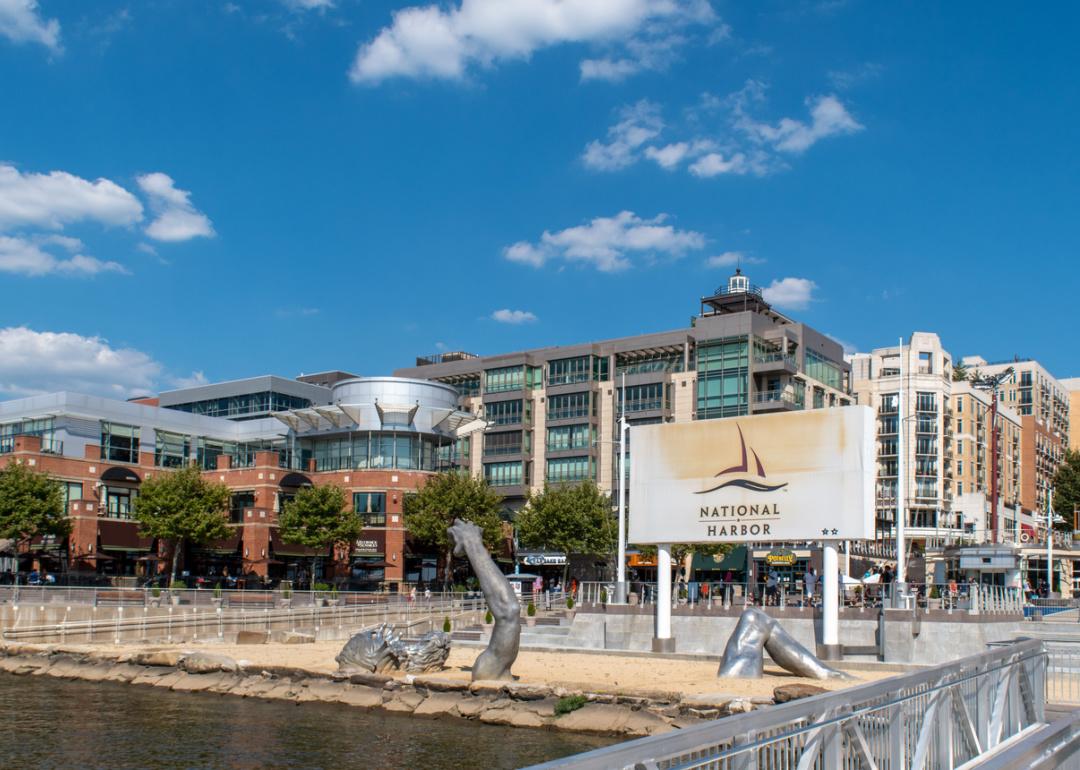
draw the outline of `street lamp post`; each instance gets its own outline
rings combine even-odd
[[[625,519],[626,471],[626,435],[628,427],[625,415],[626,411],[625,398],[625,370],[622,374],[620,402],[619,437],[619,454],[618,521],[618,541],[617,582],[615,588],[615,602],[619,604],[625,604],[627,600],[626,571],[626,523]]]

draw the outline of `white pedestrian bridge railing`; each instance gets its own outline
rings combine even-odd
[[[971,767],[1045,728],[1045,685],[1047,653],[1041,640],[1025,640],[947,664],[835,692],[827,693],[661,735],[640,739],[535,766],[532,770],[794,770],[873,769],[904,770]]]

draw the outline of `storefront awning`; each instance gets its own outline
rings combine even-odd
[[[101,549],[108,551],[128,551],[147,552],[152,548],[153,538],[140,536],[138,532],[138,524],[132,521],[110,520],[99,520],[99,530]]]
[[[101,474],[100,479],[102,482],[127,483],[139,484],[141,480],[139,476],[129,468],[119,467],[110,467]]]
[[[695,553],[692,562],[692,570],[711,571],[727,571],[740,572],[746,570],[746,561],[747,551],[746,546],[739,545],[725,555],[711,555]]]
[[[209,541],[200,547],[201,551],[224,555],[232,555],[236,554],[239,548],[241,537],[240,528],[238,527],[233,530],[233,534],[223,539]]]

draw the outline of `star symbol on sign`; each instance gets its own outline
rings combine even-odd
[[[829,530],[827,528],[823,528],[822,530],[822,534],[824,535],[828,535],[829,534]]]
[[[831,534],[835,536],[838,535],[838,530],[837,528],[833,528]]]

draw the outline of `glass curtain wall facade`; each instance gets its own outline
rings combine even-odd
[[[749,342],[747,337],[742,336],[700,344],[697,349],[697,418],[704,419],[746,415],[749,411],[748,379],[749,375]]]
[[[358,431],[331,437],[300,440],[301,455],[315,460],[315,471],[361,470],[366,469],[390,469],[436,471],[445,468],[439,449],[452,443],[429,435],[420,435],[409,432],[395,432]]]

